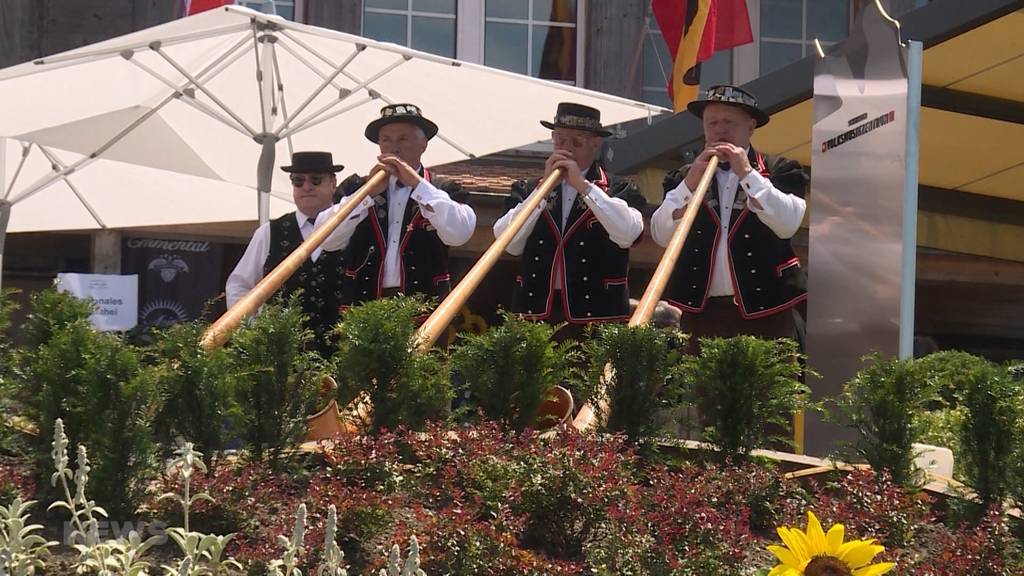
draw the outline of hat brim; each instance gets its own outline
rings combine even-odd
[[[688,103],[687,110],[699,118],[702,118],[704,110],[708,104],[719,104],[741,108],[757,121],[756,126],[761,127],[765,125],[770,121],[770,117],[767,113],[760,109],[746,104],[735,102],[727,102],[715,100],[699,100]]]
[[[541,120],[539,124],[549,129],[561,128],[577,130],[593,133],[604,137],[611,136],[612,132],[604,128],[596,129],[591,129],[578,126],[572,126],[545,121]]]
[[[378,143],[380,129],[384,126],[395,123],[404,123],[416,125],[422,129],[427,140],[431,139],[438,133],[438,126],[428,119],[421,116],[405,116],[400,115],[380,118],[370,121],[365,130],[365,137],[373,143]]]
[[[344,166],[342,165],[319,166],[301,167],[297,167],[293,165],[288,166],[281,166],[280,169],[285,172],[290,173],[300,172],[303,173],[310,173],[314,174],[319,173],[336,173],[344,170]]]

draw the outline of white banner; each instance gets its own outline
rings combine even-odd
[[[138,275],[116,275],[61,273],[58,277],[58,289],[69,293],[81,299],[91,299],[96,304],[96,311],[90,318],[93,324],[98,330],[109,331],[128,331],[137,325],[138,317]]]

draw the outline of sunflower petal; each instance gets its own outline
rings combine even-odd
[[[806,532],[808,543],[808,550],[809,556],[814,557],[825,554],[827,550],[827,544],[825,534],[819,521],[812,511],[807,511],[808,520]]]
[[[799,568],[801,561],[790,549],[779,546],[771,545],[766,548],[774,554],[783,565],[793,568]]]
[[[896,564],[894,563],[880,563],[858,569],[854,571],[854,576],[880,576],[887,573],[895,568]]]
[[[776,565],[768,574],[768,576],[801,576],[796,570],[785,565]]]
[[[834,524],[829,530],[826,536],[827,544],[827,554],[833,556],[837,555],[845,537],[845,527],[841,524]]]
[[[873,544],[874,540],[855,540],[846,543],[841,546],[839,553],[837,557],[845,563],[852,569],[855,570],[869,564],[875,556],[884,551],[884,546]]]
[[[803,532],[797,529],[792,529],[785,527],[778,527],[777,532],[784,543],[800,561],[809,558],[806,543],[806,537]]]

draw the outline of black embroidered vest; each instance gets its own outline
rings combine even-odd
[[[409,197],[403,217],[399,249],[400,282],[399,291],[405,294],[424,294],[442,300],[451,291],[451,281],[448,266],[448,246],[444,244],[431,224],[422,214],[417,203]],[[374,197],[375,203],[367,217],[358,224],[344,252],[348,266],[345,270],[344,291],[342,298],[342,308],[382,297],[389,221],[388,192]],[[457,183],[444,181],[432,182],[429,172],[424,169],[421,173],[424,179],[446,192],[457,202],[464,202],[465,195]],[[365,182],[365,178],[351,177],[341,184],[342,196],[350,196]]]
[[[344,266],[344,260],[341,252],[322,251],[316,261],[307,259],[295,274],[287,280],[281,291],[286,297],[298,289],[302,289],[301,300],[303,311],[309,318],[309,324],[318,339],[318,346],[323,346],[325,337],[330,334],[338,320],[342,293],[341,277]],[[296,213],[292,212],[270,221],[270,245],[268,257],[264,264],[264,275],[270,272],[302,243],[303,238],[296,221]]]
[[[515,279],[513,311],[529,319],[544,320],[551,315],[553,306],[562,306],[570,323],[610,322],[628,320],[629,310],[628,272],[629,268],[629,250],[620,247],[610,239],[606,230],[579,195],[572,207],[564,228],[560,226],[562,219],[561,185],[559,186],[528,238],[520,262],[520,270]],[[622,198],[633,208],[643,207],[644,201],[637,186],[624,181],[610,180],[604,170],[595,163],[586,174],[586,179],[606,191],[610,196]],[[513,184],[507,207],[511,208],[524,200],[537,185],[520,180]],[[561,291],[555,291],[555,273],[558,268],[562,269],[563,287]]]
[[[742,319],[754,319],[768,316],[790,308],[806,298],[806,277],[788,239],[781,239],[747,207],[742,188],[738,188],[736,205],[731,214],[726,243],[735,299]],[[721,231],[719,197],[717,179],[713,178],[702,208],[698,213],[663,297],[686,312],[701,312],[706,305],[710,288],[716,248]],[[808,178],[799,163],[783,158],[766,157],[750,148],[749,155],[752,167],[770,180],[780,191],[804,198]],[[679,185],[688,166],[681,171],[673,171],[666,175],[663,185],[666,193]]]

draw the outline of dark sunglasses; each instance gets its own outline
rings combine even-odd
[[[296,187],[301,187],[306,183],[307,176],[303,175],[294,174],[289,176],[291,183]],[[314,186],[320,185],[328,176],[323,175],[310,175],[308,178],[311,184]]]

